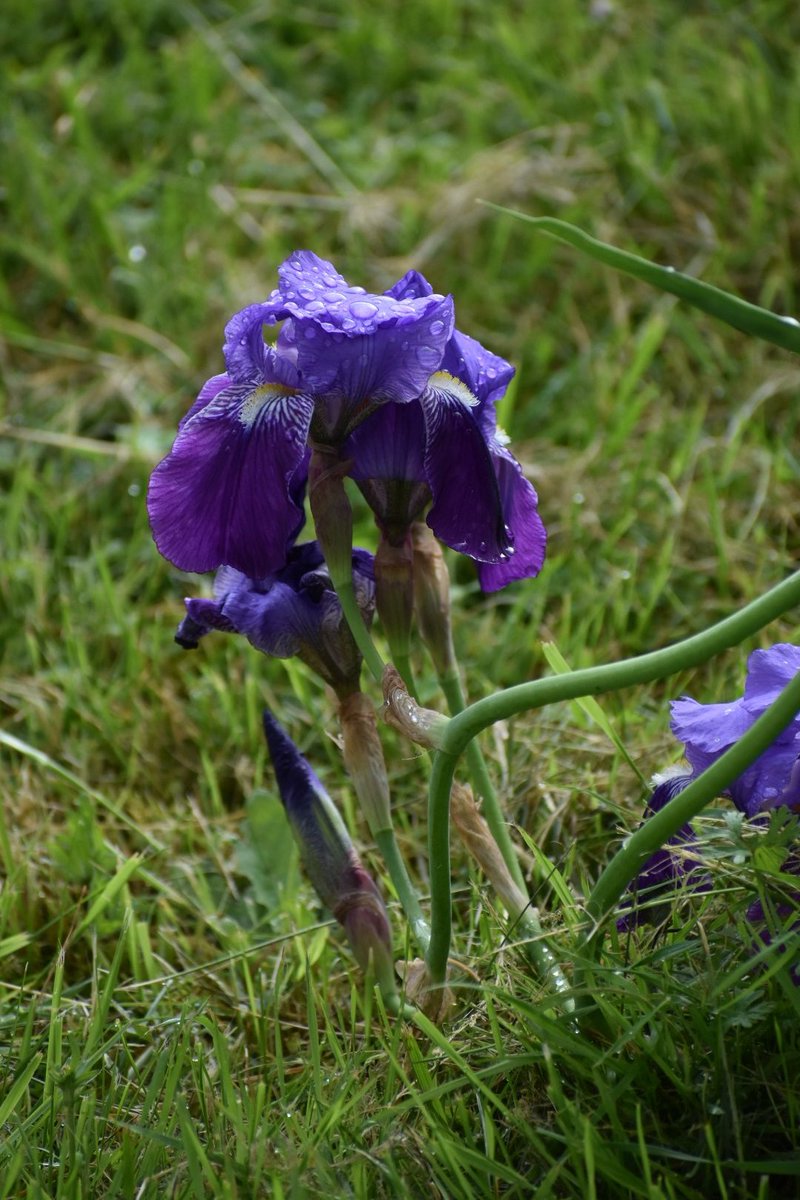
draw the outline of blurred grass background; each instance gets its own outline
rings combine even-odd
[[[797,366],[793,359],[602,269],[477,201],[558,217],[785,314],[797,314],[800,157],[800,15],[794,2],[564,1],[555,6],[437,0],[283,3],[7,2],[0,17],[0,712],[2,719],[0,950],[0,1196],[523,1195],[792,1195],[797,999],[775,971],[749,976],[734,922],[760,881],[745,841],[720,817],[708,836],[726,836],[719,898],[660,943],[617,948],[625,972],[609,989],[621,1042],[591,1053],[554,1021],[513,952],[504,952],[486,895],[459,858],[459,954],[488,988],[467,997],[447,1054],[424,1047],[374,1014],[284,846],[279,872],[262,846],[283,843],[258,726],[265,698],[280,713],[352,816],[324,697],[299,665],[267,662],[223,636],[188,657],[171,644],[183,597],[201,586],[158,559],[143,510],[147,478],[203,380],[220,369],[223,322],[273,287],[276,266],[294,247],[314,248],[353,282],[380,291],[412,265],[455,298],[458,324],[519,367],[501,419],[538,490],[551,541],[542,577],[482,599],[470,563],[453,561],[460,647],[473,696],[546,670],[539,642],[552,639],[574,667],[643,651],[704,627],[778,580],[795,565],[798,535]],[[593,877],[642,805],[637,781],[609,741],[568,706],[517,720],[487,744],[510,816],[550,853],[574,888]],[[602,702],[645,774],[676,758],[664,700],[685,690],[714,701],[740,689],[744,656],[730,655],[699,673]],[[405,849],[425,888],[424,770],[387,736]],[[554,903],[551,923],[567,957],[570,917]],[[795,622],[786,620],[762,639],[794,638]]]

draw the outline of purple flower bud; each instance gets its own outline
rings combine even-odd
[[[263,713],[264,728],[281,798],[296,840],[305,869],[318,895],[344,929],[356,959],[365,970],[371,959],[376,977],[385,995],[394,995],[395,987],[391,933],[386,909],[377,886],[359,860],[340,815],[308,762],[269,711]]]

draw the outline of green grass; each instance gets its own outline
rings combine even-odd
[[[276,709],[338,799],[378,869],[344,779],[327,700],[302,666],[268,661],[222,635],[186,656],[171,643],[183,596],[202,586],[158,559],[143,510],[147,478],[203,380],[218,370],[224,320],[272,288],[276,264],[299,245],[330,257],[352,281],[382,289],[413,264],[456,300],[459,325],[519,366],[501,418],[538,490],[551,541],[541,577],[483,599],[469,562],[452,560],[459,649],[473,697],[546,671],[545,641],[575,668],[658,647],[712,623],[784,576],[797,560],[798,367],[789,353],[750,340],[476,203],[480,199],[573,222],[615,244],[691,272],[779,313],[798,313],[800,138],[797,5],[781,0],[686,4],[665,0],[592,8],[581,0],[546,6],[443,0],[303,4],[11,3],[0,20],[0,546],[0,1200],[13,1197],[595,1197],[786,1197],[796,1195],[800,999],[787,974],[797,947],[776,937],[754,965],[744,911],[757,894],[781,895],[767,832],[743,835],[723,809],[703,819],[703,848],[719,883],[713,896],[681,902],[651,931],[610,941],[594,991],[608,1028],[601,1039],[582,1038],[555,1012],[465,858],[455,852],[457,957],[467,969],[445,1037],[430,1041],[385,1016],[302,877],[285,838],[259,727],[264,702]],[[519,717],[484,742],[510,818],[559,868],[555,879],[525,860],[547,933],[570,971],[581,895],[641,812],[641,785],[612,738],[575,705]],[[600,700],[607,722],[644,775],[677,759],[664,700],[687,690],[709,702],[740,690],[745,655],[730,654],[692,675]],[[425,763],[386,731],[400,842],[425,892]],[[789,618],[762,636],[761,644],[797,636]],[[424,700],[438,703],[432,672],[417,663]]]

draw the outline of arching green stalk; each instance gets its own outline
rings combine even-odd
[[[467,766],[474,791],[483,801],[483,814],[514,881],[524,891],[525,882],[504,817],[481,750],[477,740],[471,740],[466,747]],[[460,676],[457,667],[451,673],[438,677],[445,696],[450,713],[455,716],[464,711],[466,703]]]
[[[442,749],[435,756],[429,789],[429,840],[431,891],[431,939],[427,961],[433,984],[441,984],[445,977],[451,937],[451,907],[449,841],[449,802],[452,779],[458,759],[473,737],[493,722],[552,703],[620,689],[657,680],[701,664],[750,637],[786,611],[800,603],[800,572],[794,574],[764,595],[711,628],[664,649],[623,661],[518,685],[474,703],[450,721],[444,733]]]
[[[700,813],[705,806],[722,793],[745,771],[750,764],[772,744],[800,710],[800,673],[788,684],[773,703],[744,735],[716,761],[659,811],[647,819],[608,863],[587,900],[586,910],[593,923],[584,940],[588,944],[594,943],[603,921],[613,911],[628,885],[637,875],[647,859],[685,824]]]

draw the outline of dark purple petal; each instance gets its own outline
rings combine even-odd
[[[547,538],[546,531],[537,509],[538,498],[534,487],[523,475],[521,466],[507,450],[495,441],[489,445],[498,484],[504,520],[513,538],[514,552],[508,559],[496,564],[478,563],[478,573],[481,589],[486,592],[496,591],[513,581],[536,576],[544,563]]]
[[[316,642],[319,638],[323,612],[311,598],[284,583],[273,582],[267,591],[258,591],[248,586],[234,589],[215,601],[198,599],[186,601],[188,615],[198,621],[204,620],[215,628],[244,635],[257,650],[274,657],[285,658],[297,655],[304,641]],[[337,604],[334,592],[328,592],[332,603]]]
[[[342,453],[343,458],[353,460],[348,474],[357,481],[368,479],[425,482],[424,453],[426,431],[422,408],[417,402],[407,404],[387,403],[365,420],[346,440]]]
[[[217,395],[231,384],[231,378],[226,372],[210,378],[203,386],[192,406],[179,422],[178,428],[180,429],[200,411],[208,405]]]
[[[453,323],[453,308],[451,298],[431,297],[424,301],[393,302],[378,296],[385,306],[426,305],[424,311],[404,313],[381,312],[373,327],[347,332],[329,331],[319,322],[297,320],[297,364],[305,388],[319,397],[343,397],[356,417],[362,404],[367,410],[371,405],[391,401],[406,402],[419,396],[431,374],[438,369]],[[365,309],[372,301],[360,300]]]
[[[295,389],[299,387],[299,378],[294,364],[287,356],[276,353],[275,349],[263,341],[263,326],[270,320],[271,314],[267,304],[255,304],[247,307],[233,316],[226,326],[225,331],[224,355],[229,376],[237,383],[249,383],[254,377],[281,384],[288,388]]]
[[[421,404],[412,401],[408,404],[388,404],[381,407],[358,427],[345,442],[341,457],[353,461],[349,473],[357,482],[380,526],[391,535],[401,536],[430,499],[424,467],[425,425]]]
[[[689,886],[692,893],[709,891],[711,884],[710,876],[704,871],[700,860],[687,853],[685,848],[697,842],[691,826],[688,822],[649,858],[638,875],[628,887],[621,916],[617,919],[617,929],[625,932],[653,918],[652,901],[662,896],[666,899],[672,890]],[[662,779],[657,783],[645,809],[644,821],[663,808],[692,782],[693,775],[683,773]]]
[[[473,414],[475,399],[461,382],[443,372],[434,376],[420,400],[426,428],[425,472],[434,499],[426,522],[439,538],[454,549],[484,562],[499,562],[505,558],[512,545],[504,522],[499,488],[489,450]]]
[[[713,762],[751,728],[754,718],[745,707],[741,699],[721,704],[702,704],[689,697],[682,697],[670,703],[671,715],[670,727],[677,738],[685,744],[687,760],[698,773]]]
[[[685,743],[685,754],[695,772],[699,773],[716,761],[726,750],[742,737],[800,669],[800,648],[784,643],[765,650],[759,650],[750,655],[744,697],[726,704],[704,705],[685,697],[673,703],[671,727],[678,738]],[[800,803],[800,714],[767,749],[727,790],[738,808],[749,816],[780,806],[797,807]]]
[[[744,693],[744,702],[748,710],[756,716],[765,710],[800,671],[800,647],[789,644],[778,644],[768,649],[755,651],[748,657],[746,682]]]
[[[795,734],[788,742],[778,741],[760,756],[730,787],[729,793],[736,807],[750,817],[777,807],[785,806],[795,808],[800,804],[800,789],[797,766],[800,747]]]
[[[385,294],[398,300],[423,298],[430,295],[434,292],[432,286],[422,274],[412,269],[387,290]]]
[[[502,397],[515,373],[515,369],[509,362],[487,350],[476,340],[456,330],[447,346],[441,368],[463,381],[479,401],[476,418],[487,440],[492,438],[496,431],[496,403]]]
[[[154,471],[149,485],[148,508],[153,534],[160,552],[182,570],[204,572],[228,563],[252,577],[260,577],[281,566],[285,560],[287,545],[301,527],[304,513],[295,500],[297,471],[303,457],[314,402],[305,395],[292,394],[281,385],[258,381],[248,385],[231,386],[220,392],[180,429],[172,450]]]
[[[368,336],[383,328],[413,325],[424,318],[450,310],[452,317],[452,301],[436,294],[397,299],[391,294],[367,293],[362,287],[350,287],[330,263],[307,251],[297,251],[279,267],[280,285],[263,307],[272,320],[292,319],[307,338],[309,326],[330,334],[343,333],[348,337]],[[297,336],[298,345],[303,340]]]

